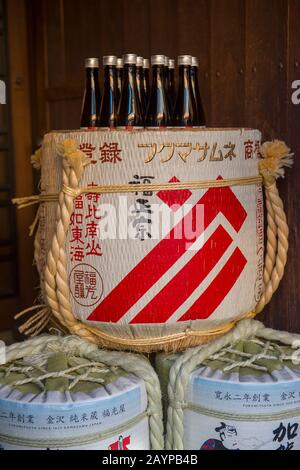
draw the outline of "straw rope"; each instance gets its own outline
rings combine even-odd
[[[217,340],[207,345],[188,350],[178,359],[170,369],[168,389],[169,403],[168,412],[167,427],[166,448],[169,450],[184,450],[184,410],[187,406],[186,393],[191,373],[206,360],[213,356],[223,348],[248,338],[257,337],[267,340],[279,341],[285,344],[294,347],[297,341],[299,346],[300,335],[296,335],[285,332],[279,332],[271,329],[265,328],[263,324],[255,320],[243,320],[233,330]]]
[[[72,333],[77,334],[87,340],[106,348],[119,349],[129,349],[141,352],[161,349],[167,351],[178,350],[204,343],[227,332],[235,326],[236,320],[214,329],[195,331],[190,328],[180,333],[153,338],[120,338],[83,323],[74,317],[70,300],[70,295],[65,247],[66,237],[73,211],[74,199],[81,193],[136,191],[131,185],[117,186],[102,186],[90,188],[80,188],[79,183],[85,167],[89,162],[85,154],[77,149],[76,141],[65,141],[60,144],[59,151],[63,159],[63,189],[59,195],[56,230],[47,259],[47,265],[44,273],[47,302],[55,317]],[[265,188],[268,226],[264,271],[264,291],[254,311],[249,312],[242,318],[251,318],[260,313],[276,291],[283,276],[287,258],[289,231],[283,206],[276,185],[276,178],[283,175],[283,166],[290,166],[291,155],[284,142],[275,155],[269,153],[279,143],[276,141],[271,143],[265,143],[262,147],[265,154],[260,167],[261,176],[228,180],[222,180],[186,183],[169,183],[163,187],[174,190],[175,185],[180,184],[180,189],[194,183],[199,188],[225,186],[243,184],[256,184],[263,180]],[[149,188],[153,189],[154,185],[140,185]],[[160,190],[163,186],[159,185],[156,189]]]
[[[77,336],[61,337],[50,336],[46,335],[31,339],[21,343],[14,344],[6,349],[6,363],[11,362],[21,358],[38,354],[50,352],[65,352],[72,355],[86,358],[94,362],[99,362],[111,367],[119,367],[127,372],[135,375],[144,381],[147,393],[148,401],[147,413],[149,418],[149,427],[151,447],[154,450],[160,450],[164,448],[161,395],[159,380],[149,361],[145,357],[131,353],[123,353],[112,351],[99,350],[97,346],[83,340]]]
[[[153,191],[151,192],[181,190],[188,189],[192,190],[199,189],[204,189],[241,186],[245,186],[257,184],[261,184],[263,180],[261,176],[254,176],[250,177],[243,177],[218,180],[206,180],[198,181],[176,182],[143,184],[139,185],[139,192]],[[126,193],[132,193],[136,192],[136,188],[132,184],[114,185],[99,185],[91,187],[79,188],[81,187],[73,188],[64,184],[62,191],[73,198],[75,198],[83,194],[103,194]],[[57,202],[59,198],[59,193],[49,193],[47,194],[43,194],[25,197],[15,198],[11,201],[20,209],[44,202]]]
[[[245,177],[216,180],[177,182],[143,184],[139,184],[139,192],[152,191],[151,192],[181,190],[188,189],[192,190],[199,189],[205,189],[226,187],[231,186],[231,187],[238,186],[245,186],[257,184],[261,184],[263,180],[261,176],[254,176],[252,177]],[[136,192],[136,188],[132,184],[124,185],[104,185],[82,188],[71,188],[63,184],[63,192],[75,198],[81,195],[90,193],[95,194],[131,193]]]

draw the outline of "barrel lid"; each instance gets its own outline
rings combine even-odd
[[[56,392],[71,393],[74,395],[77,393],[83,393],[88,394],[100,388],[104,388],[109,384],[116,381],[121,377],[128,375],[121,367],[108,366],[99,362],[94,362],[86,358],[69,355],[63,352],[56,352],[51,354],[27,357],[18,361],[0,366],[0,391],[2,386],[8,386],[12,389],[25,394],[29,393],[35,395],[36,397],[42,393]]]
[[[274,382],[294,380],[297,375],[300,379],[300,365],[297,357],[295,357],[295,350],[288,346],[270,341],[262,340],[258,338],[253,338],[241,341],[232,345],[225,347],[206,360],[194,374],[203,377],[227,381],[229,380],[244,382]]]

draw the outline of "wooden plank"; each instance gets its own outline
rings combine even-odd
[[[178,28],[179,24],[178,9],[178,4],[177,0],[150,0],[150,8],[149,12],[150,24],[150,30],[149,34],[150,40],[150,48],[151,54],[166,54],[167,56],[175,58],[178,53]]]
[[[0,331],[9,330],[13,329],[15,325],[13,317],[15,313],[17,313],[19,307],[19,303],[17,298],[15,297],[11,297],[13,298],[2,299],[0,303],[1,305],[0,327]]]
[[[209,126],[211,122],[211,99],[212,95],[211,91],[210,70],[211,24],[210,16],[211,14],[211,4],[210,0],[200,0],[195,3],[194,0],[178,0],[178,15],[180,26],[177,31],[178,50],[176,54],[190,54],[199,58],[199,74],[201,93],[206,116],[207,124]]]
[[[286,52],[287,44],[287,2],[283,0],[275,0],[271,2],[255,0],[246,0],[246,96],[245,125],[260,129],[263,133],[263,141],[275,138],[286,138],[286,84],[287,62]],[[259,319],[265,321],[268,325],[283,329],[289,324],[289,307],[287,278],[282,283],[278,291]],[[282,195],[287,203],[287,181],[280,185]]]
[[[47,66],[46,71],[46,86],[58,86],[65,83],[65,56],[64,33],[64,19],[63,0],[43,0],[45,4],[45,58]]]
[[[211,92],[212,96],[211,121],[211,126],[230,127],[238,127],[244,125],[244,73],[245,65],[244,61],[245,35],[244,27],[245,23],[245,4],[244,0],[211,0],[211,24],[210,28],[211,34]]]
[[[100,26],[99,30],[100,30],[99,50],[101,55],[111,55],[122,56],[122,54],[126,52],[127,43],[123,41],[124,37],[124,15],[125,13],[127,18],[127,11],[128,7],[130,12],[132,2],[125,2],[122,0],[115,0],[108,2],[105,0],[101,0],[100,18],[98,18]],[[144,21],[142,13],[140,20]],[[143,3],[147,6],[147,2],[144,1]]]
[[[83,85],[85,80],[84,63],[85,58],[90,57],[99,57],[101,52],[101,36],[102,34],[100,25],[101,23],[101,2],[98,0],[63,0],[64,18],[64,33],[66,76],[66,80],[64,85],[72,84]]]
[[[30,156],[32,152],[31,135],[30,90],[26,14],[25,0],[10,0],[7,4],[8,26],[8,46],[10,73],[10,96],[12,127],[13,151],[15,174],[15,195],[22,195],[33,194],[33,183],[32,170],[30,162]],[[28,236],[28,227],[32,223],[35,213],[35,209],[29,208],[23,211],[17,211],[16,215],[17,225],[17,242],[19,257],[19,297],[18,308],[22,309],[32,304],[35,296],[34,287],[37,281],[36,273],[33,267],[33,246],[32,241]]]
[[[287,60],[286,56],[287,24],[287,4],[286,0],[263,1],[259,0],[246,0],[246,94],[245,125],[261,129],[265,139],[279,137],[285,133],[286,129],[286,72]]]
[[[150,5],[154,4],[156,0],[130,0],[132,1],[123,0],[123,43],[124,53],[135,53],[144,57],[148,58],[153,51],[151,48],[151,43],[150,32],[153,33],[152,28],[150,29]],[[162,25],[162,20],[160,17],[160,25]],[[165,0],[159,3],[165,3]]]
[[[72,129],[78,129],[80,121],[81,99],[77,99],[56,101],[49,102],[49,120],[51,130]]]
[[[84,85],[79,85],[69,84],[64,86],[58,87],[48,88],[45,90],[44,97],[48,102],[53,101],[57,101],[77,99],[82,98],[83,91]]]
[[[300,333],[300,319],[299,315],[300,295],[300,266],[295,255],[299,250],[298,243],[300,227],[299,194],[300,167],[297,158],[300,152],[300,105],[293,104],[291,98],[291,86],[294,80],[300,80],[300,2],[297,0],[289,0],[288,5],[288,29],[287,60],[288,64],[287,73],[287,130],[285,138],[289,145],[295,153],[295,163],[292,170],[287,170],[287,175],[286,180],[282,182],[281,187],[284,191],[285,202],[285,206],[290,229],[290,247],[287,267],[278,298],[276,298],[276,306],[282,296],[284,301],[278,306],[283,310],[271,312],[274,316],[274,322],[279,328],[286,329]]]
[[[46,73],[47,61],[47,56],[45,48],[46,22],[45,1],[37,0],[27,1],[27,7],[28,23],[30,26],[28,33],[29,39],[29,58],[30,64],[31,86],[32,95],[31,98],[32,109],[34,110],[32,122],[32,138],[33,146],[36,147],[41,143],[42,137],[49,129],[47,122],[47,104],[45,100]]]

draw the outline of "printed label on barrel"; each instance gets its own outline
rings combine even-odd
[[[194,190],[182,189],[152,191],[150,185],[160,183],[196,181],[258,176],[257,162],[261,134],[257,131],[150,132],[123,132],[70,134],[68,138],[77,138],[81,150],[90,158],[91,164],[87,167],[80,183],[82,187],[101,185],[132,185],[134,192],[113,194],[84,194],[76,198],[66,245],[72,308],[77,317],[96,326],[105,325],[182,324],[191,320],[201,322],[204,328],[234,319],[252,310],[261,294],[263,261],[263,205],[262,192],[260,184]],[[138,190],[141,184],[148,184],[147,190]]]
[[[259,422],[251,422],[244,420],[236,420],[233,418],[218,418],[195,413],[188,410],[185,414],[186,423],[185,428],[184,448],[187,450],[300,450],[300,415],[286,419],[268,420]]]
[[[2,441],[0,435],[0,450],[28,450],[32,449],[39,450],[113,450],[150,450],[149,433],[149,426],[148,419],[145,418],[137,424],[133,426],[129,426],[120,433],[113,434],[109,437],[102,439],[96,436],[91,436],[89,443],[83,443],[86,438],[86,434],[82,434],[82,442],[80,442],[80,437],[77,437],[73,444],[69,441],[67,445],[62,438],[59,445],[55,445],[51,444],[51,434],[47,435],[49,440],[45,439],[42,447],[41,442],[33,442],[29,445],[25,443],[12,443],[7,439],[8,442]]]
[[[189,389],[189,409],[184,411],[185,443],[185,449],[223,450],[300,450],[300,382],[298,378],[287,382],[267,383],[256,382],[234,383],[226,381],[206,379],[195,375]]]

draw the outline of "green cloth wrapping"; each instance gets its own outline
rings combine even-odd
[[[80,357],[70,356],[65,353],[60,352],[51,354],[47,359],[46,372],[36,367],[28,373],[25,370],[28,364],[25,360],[14,361],[13,366],[24,370],[24,371],[9,371],[9,367],[13,364],[8,364],[0,366],[0,384],[10,386],[25,394],[30,393],[36,395],[42,392],[41,386],[35,382],[31,382],[23,385],[14,385],[15,383],[23,380],[29,377],[38,378],[42,376],[46,373],[65,371],[71,368],[83,365],[88,365],[92,362],[87,359]],[[71,389],[72,393],[81,392],[89,393],[97,388],[102,387],[117,380],[120,377],[127,374],[120,368],[114,368],[113,370],[109,367],[103,364],[98,366],[98,369],[104,369],[109,371],[101,374],[101,371],[90,372],[89,377],[99,379],[103,379],[103,384],[92,382],[87,379],[79,382]],[[65,392],[69,390],[71,379],[64,377],[52,377],[45,379],[43,383],[44,387],[44,392],[53,391]],[[87,371],[89,367],[83,367],[71,373],[75,377],[84,375]]]

